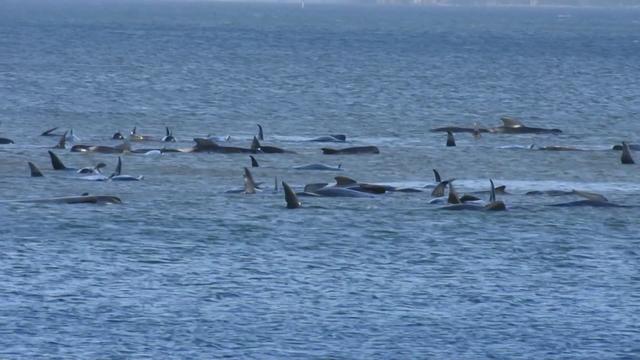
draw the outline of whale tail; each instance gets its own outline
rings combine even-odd
[[[302,206],[296,194],[293,190],[286,182],[282,181],[282,186],[284,190],[285,196],[285,200],[287,204],[287,208],[292,209],[298,208]]]
[[[631,151],[629,146],[626,142],[622,142],[622,148],[621,163],[624,164],[633,164],[635,163],[631,155]]]
[[[28,162],[28,163],[30,170],[30,176],[33,177],[43,177],[43,175],[42,173],[34,163],[30,162]]]
[[[259,128],[258,135],[258,139],[262,141],[263,139],[264,141],[263,129],[261,125],[259,124],[257,124],[258,130]]]
[[[68,169],[66,167],[56,154],[51,151],[48,151],[48,152],[50,156],[52,166],[54,170],[64,170]]]
[[[259,163],[258,162],[254,157],[250,155],[252,167],[259,167]]]
[[[447,131],[447,139],[446,146],[449,147],[455,147],[456,145],[454,136],[452,132],[451,131]]]

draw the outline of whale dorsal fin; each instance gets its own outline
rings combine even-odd
[[[65,149],[66,147],[66,137],[68,132],[66,130],[63,135],[62,134],[56,146],[54,146],[54,148],[59,149]]]
[[[30,170],[30,176],[33,177],[43,177],[43,175],[42,173],[34,163],[30,162],[28,162],[28,163]]]
[[[624,164],[633,164],[635,163],[631,155],[631,151],[629,146],[626,142],[622,142],[622,148],[621,163]]]
[[[593,201],[608,202],[608,199],[604,196],[600,194],[596,193],[583,191],[573,190],[572,192],[576,195],[577,195],[586,199],[589,200]]]
[[[435,178],[435,181],[436,183],[440,183],[442,181],[441,177],[439,173],[436,169],[433,169],[434,174]]]
[[[258,162],[255,158],[255,157],[250,155],[252,167],[259,167],[259,163]]]
[[[496,190],[494,184],[494,183],[491,178],[490,180],[491,188],[490,198],[490,202],[492,203],[496,201]]]
[[[134,128],[131,130],[130,135],[136,135],[137,129],[137,128],[135,125]]]
[[[503,126],[506,127],[515,128],[524,126],[522,122],[521,121],[511,117],[505,116],[501,118],[502,123],[503,121]]]
[[[457,193],[454,188],[452,183],[450,183],[448,184],[449,188],[449,193],[447,202],[451,204],[459,204],[462,202],[461,201]]]
[[[449,147],[455,147],[456,145],[454,136],[452,132],[451,131],[447,131],[447,137],[446,146]]]
[[[169,127],[165,127],[166,131],[166,135],[167,137],[172,136],[172,132],[170,131]]]
[[[282,186],[284,190],[285,196],[285,200],[287,204],[287,208],[292,209],[298,208],[302,205],[301,204],[296,194],[286,182],[282,181]]]
[[[278,179],[276,175],[274,178],[274,193],[277,193],[278,191]]]
[[[254,152],[256,152],[260,150],[261,145],[257,137],[255,136],[254,135],[251,146],[251,150]]]
[[[257,126],[259,130],[258,135],[258,139],[260,140],[264,140],[263,129],[261,125],[259,124],[257,124]]]
[[[121,175],[122,171],[122,163],[121,158],[122,157],[118,156],[118,160],[116,168],[114,172],[115,175],[117,176]]]
[[[54,170],[63,170],[67,169],[63,163],[56,154],[51,151],[48,151],[48,152],[50,156],[52,166]]]
[[[248,168],[244,167],[244,193],[247,194],[254,194],[256,191],[256,184],[251,173]]]
[[[336,181],[336,185],[341,187],[346,186],[350,186],[359,184],[355,180],[345,176],[337,176],[334,178]]]

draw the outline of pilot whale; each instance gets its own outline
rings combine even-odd
[[[69,150],[72,152],[88,152],[108,154],[115,154],[127,152],[131,152],[131,146],[126,140],[124,143],[113,147],[107,146],[83,145],[75,145]]]
[[[14,144],[14,141],[10,139],[6,138],[0,137],[0,144]]]
[[[463,133],[470,133],[474,134],[487,133],[490,131],[486,128],[472,127],[448,126],[445,126],[445,127],[434,128],[429,131],[432,132],[440,132]]]
[[[502,117],[501,120],[504,125],[488,129],[492,133],[517,134],[534,134],[547,133],[558,134],[563,132],[559,129],[538,128],[525,126],[520,120],[514,118],[508,117]]]
[[[452,196],[457,200],[452,200],[456,203],[439,208],[441,210],[472,210],[495,211],[502,211],[506,210],[506,206],[504,202],[496,199],[495,187],[492,179],[490,179],[491,188],[490,193],[491,191],[490,199],[488,203],[483,205],[479,204],[464,203],[458,200],[456,195]],[[451,184],[448,185],[451,186]]]
[[[222,146],[218,144],[212,140],[207,138],[193,138],[194,142],[197,144],[191,148],[185,149],[179,149],[180,152],[198,152],[221,153],[255,153],[250,149],[237,147],[227,146]]]
[[[600,194],[582,191],[573,190],[572,193],[578,196],[584,198],[581,200],[547,205],[547,206],[560,207],[581,207],[585,206],[590,207],[629,207],[629,206],[612,203],[604,196]]]
[[[332,134],[334,135],[322,136],[321,136],[307,140],[307,141],[312,142],[345,142],[346,140],[346,135],[340,134]]]
[[[110,195],[92,195],[84,194],[80,196],[72,196],[60,197],[37,199],[15,200],[9,202],[18,203],[41,203],[64,204],[120,204],[123,202],[119,197]]]
[[[285,150],[281,148],[273,146],[265,146],[260,143],[258,139],[254,135],[251,146],[251,150],[255,153],[294,153],[291,151]]]
[[[298,166],[293,167],[293,169],[298,170],[307,170],[326,171],[342,171],[341,164],[340,164],[336,167],[329,166],[324,164],[314,163],[315,164],[311,164]]]
[[[328,155],[339,155],[362,154],[378,154],[380,153],[379,149],[375,146],[359,146],[357,147],[350,147],[341,149],[325,148],[321,148],[323,154]]]

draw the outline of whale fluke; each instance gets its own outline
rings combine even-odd
[[[257,126],[259,130],[258,135],[258,139],[260,140],[264,140],[263,131],[263,129],[261,125],[259,124],[257,124]]]
[[[302,206],[295,192],[286,182],[282,181],[282,186],[284,190],[285,196],[285,200],[287,204],[287,208],[292,209],[298,208]]]
[[[449,147],[454,147],[456,146],[455,139],[452,132],[451,131],[447,131],[447,139],[446,146]]]
[[[440,183],[442,181],[441,178],[440,174],[439,173],[436,169],[433,169],[434,174],[435,178],[435,182],[437,183]]]
[[[626,142],[622,142],[622,148],[621,163],[624,164],[633,164],[635,163],[631,155],[631,151],[628,144]]]
[[[48,151],[48,152],[50,156],[52,166],[54,170],[64,170],[68,169],[66,167],[56,154],[51,151]]]
[[[251,161],[252,168],[253,167],[259,167],[259,163],[258,162],[254,157],[250,155]]]
[[[30,162],[28,162],[28,163],[30,170],[30,176],[33,177],[43,177],[43,175],[42,173],[34,163]]]

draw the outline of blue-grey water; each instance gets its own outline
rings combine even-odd
[[[546,205],[577,198],[523,195],[531,190],[576,189],[597,192],[622,205],[640,206],[640,167],[620,165],[619,153],[607,149],[621,141],[640,142],[640,10],[404,7],[275,4],[58,2],[46,5],[13,1],[0,3],[0,135],[16,142],[0,148],[0,358],[272,358],[633,359],[640,358],[640,208],[553,208]],[[255,195],[225,193],[242,185],[242,168],[251,164],[247,155],[197,154],[123,155],[125,174],[144,175],[143,182],[89,182],[51,171],[47,151],[58,139],[38,135],[49,127],[72,128],[82,144],[118,145],[110,135],[136,127],[140,133],[161,136],[169,125],[179,141],[174,147],[189,148],[193,137],[230,135],[233,146],[248,146],[258,123],[265,127],[265,144],[281,146],[297,154],[260,154],[254,175],[267,189]],[[510,209],[504,213],[439,211],[428,193],[393,193],[368,199],[302,198],[302,209],[286,210],[283,195],[270,189],[275,175],[297,187],[343,175],[367,182],[414,186],[433,184],[432,167],[455,179],[460,193],[488,189],[490,177],[512,194],[499,196]],[[563,129],[562,135],[457,135],[458,147],[445,148],[445,135],[427,130],[447,124],[496,126],[503,115],[519,116],[527,125]],[[381,155],[327,156],[305,138],[335,133],[347,134],[349,143],[337,146],[378,145]],[[121,205],[30,204],[4,201],[77,195],[85,192],[120,196]],[[56,151],[69,166],[88,166],[104,160],[112,172],[117,156]],[[342,172],[302,172],[291,167],[316,162],[345,168]],[[560,152],[528,150],[530,144],[574,146],[588,151]],[[36,162],[46,177],[29,178],[27,161]],[[133,143],[134,147],[163,147],[162,143]]]

